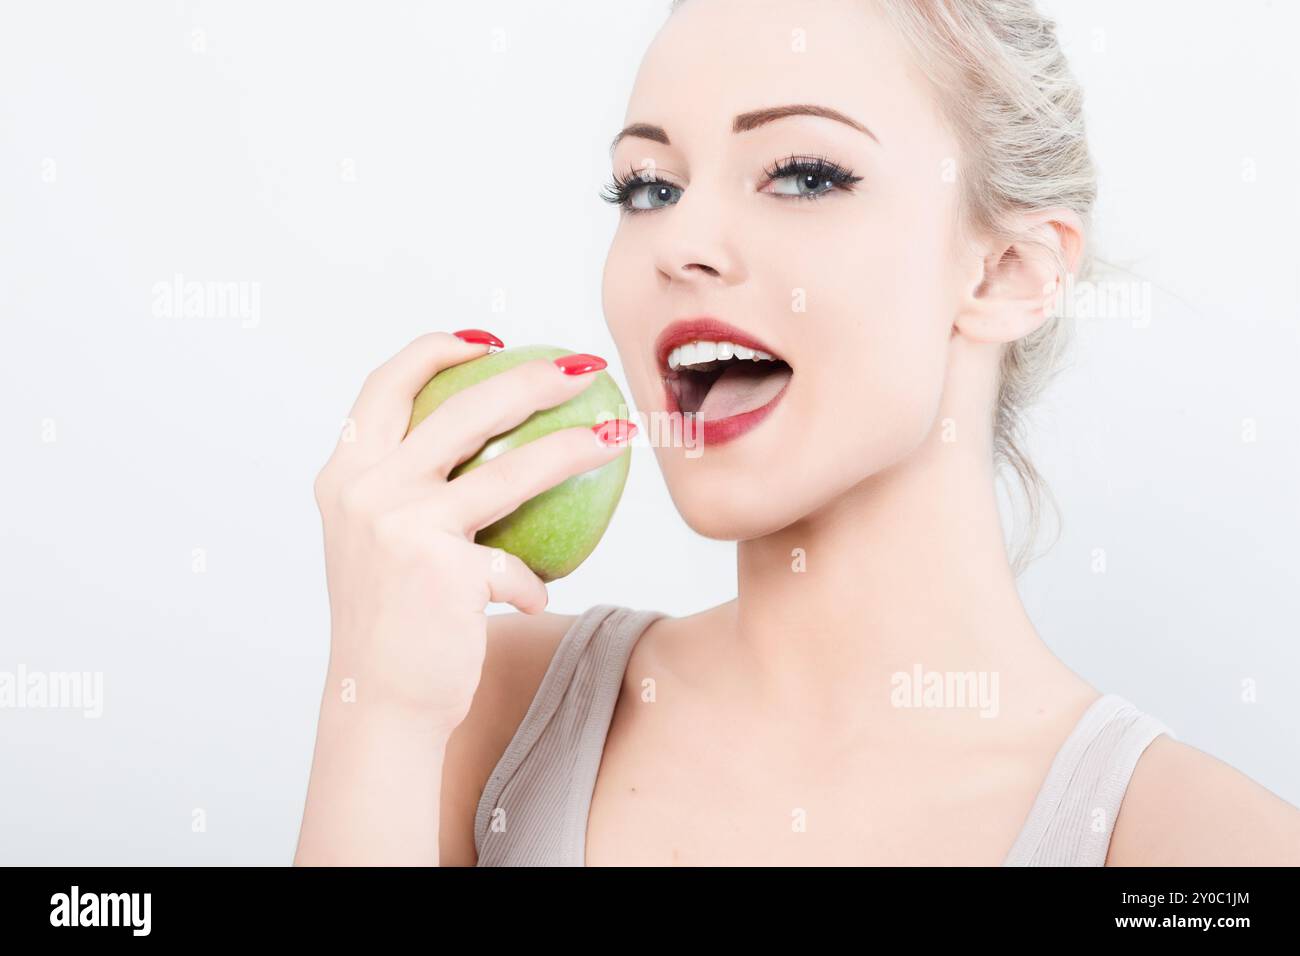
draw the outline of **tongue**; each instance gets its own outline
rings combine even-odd
[[[788,365],[763,362],[732,362],[712,385],[698,411],[702,420],[720,420],[761,408],[775,398],[792,376],[792,370]]]

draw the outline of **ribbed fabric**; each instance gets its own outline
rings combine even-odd
[[[475,843],[479,866],[584,866],[587,816],[605,741],[632,648],[647,626],[665,613],[600,604],[582,613],[560,641],[527,713],[484,788],[475,815]]]
[[[580,614],[561,640],[525,716],[487,782],[477,807],[474,836],[479,866],[584,866],[587,817],[608,730],[632,649],[644,630],[665,613],[601,603]],[[1104,863],[1116,816],[1138,757],[1156,735],[1173,732],[1117,694],[1105,694],[1091,704],[1058,751],[1004,866],[1100,866]]]
[[[1114,825],[1134,767],[1143,751],[1160,733],[1176,736],[1168,727],[1116,694],[1103,694],[1088,708],[1057,753],[1023,827],[1002,865],[1007,866],[1104,866]]]

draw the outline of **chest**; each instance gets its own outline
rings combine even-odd
[[[855,866],[860,865],[1000,865],[1023,826],[1046,768],[1019,757],[992,760],[988,754],[953,755],[814,742],[801,745],[782,738],[778,731],[732,725],[683,710],[678,718],[662,712],[653,714],[620,704],[606,740],[587,818],[585,858],[587,865]]]

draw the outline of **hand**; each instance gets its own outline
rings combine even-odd
[[[486,604],[504,601],[529,614],[544,611],[549,597],[542,581],[516,556],[474,543],[475,533],[566,478],[601,466],[622,453],[636,426],[562,429],[511,450],[449,481],[448,474],[494,437],[524,421],[536,411],[562,404],[589,386],[604,363],[593,356],[588,369],[571,375],[550,359],[528,361],[453,394],[407,435],[415,396],[438,371],[488,353],[488,347],[442,331],[422,335],[368,376],[350,415],[349,426],[315,481],[315,494],[322,518],[331,618],[330,687],[354,679],[357,698],[417,713],[448,732],[465,719],[480,679],[486,646]],[[601,440],[617,431],[613,445]]]

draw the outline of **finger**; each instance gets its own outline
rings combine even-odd
[[[504,453],[455,478],[444,486],[445,493],[435,496],[455,530],[469,536],[512,512],[526,501],[571,477],[600,467],[628,452],[627,443],[635,434],[636,426],[624,419],[621,423],[622,441],[613,445],[605,444],[591,428],[579,427],[560,429]]]
[[[457,465],[471,457],[491,439],[510,430],[538,411],[562,404],[592,385],[606,364],[595,356],[569,355],[563,359],[591,358],[588,363],[567,363],[579,371],[566,373],[554,360],[545,358],[528,361],[466,388],[448,397],[411,431],[392,455],[391,467],[407,476],[431,476],[443,481]],[[625,409],[608,409],[610,415],[622,414]]]
[[[402,554],[435,559],[429,568],[440,577],[445,574],[475,594],[456,594],[457,599],[489,601],[512,604],[524,613],[536,614],[546,609],[549,598],[544,582],[518,557],[500,548],[485,546],[458,536],[455,540],[437,541],[450,535],[444,515],[433,496],[426,495],[425,499],[384,513],[385,532],[395,535],[396,545]]]
[[[336,453],[357,467],[375,463],[399,444],[408,429],[415,396],[434,375],[446,368],[486,354],[491,345],[466,341],[449,332],[435,331],[418,337],[368,375],[352,408]]]
[[[511,604],[525,614],[537,614],[545,610],[549,600],[547,588],[538,576],[518,557],[502,549],[473,544],[474,548],[484,565],[484,578],[488,583],[491,602]]]

